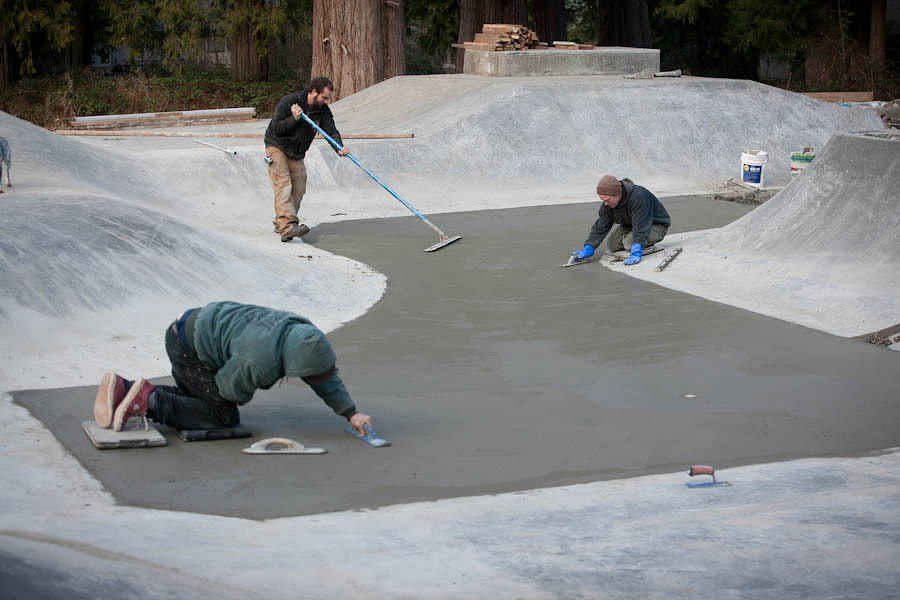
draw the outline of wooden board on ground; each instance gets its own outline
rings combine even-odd
[[[237,425],[236,427],[230,428],[209,429],[199,430],[179,430],[178,434],[181,439],[187,442],[202,441],[211,441],[227,439],[238,439],[252,437],[252,431],[241,425]]]
[[[127,429],[120,432],[100,427],[94,420],[83,422],[83,429],[90,440],[95,447],[102,450],[109,449],[135,448],[165,446],[167,442],[165,437],[151,424],[146,432],[141,424],[138,428]]]

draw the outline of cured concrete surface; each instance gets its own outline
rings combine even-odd
[[[95,387],[14,393],[124,504],[255,518],[268,518],[534,488],[676,470],[699,461],[726,466],[813,456],[854,454],[895,445],[900,421],[896,353],[640,282],[595,264],[559,269],[571,250],[580,247],[594,217],[594,205],[572,205],[439,215],[434,218],[447,232],[465,232],[465,239],[435,254],[422,254],[432,235],[415,217],[319,226],[308,242],[367,262],[390,279],[386,296],[364,316],[331,334],[342,373],[360,409],[375,416],[378,432],[395,444],[387,449],[373,450],[342,431],[342,423],[302,384],[259,393],[242,411],[242,420],[258,437],[285,436],[331,451],[321,457],[246,457],[238,453],[248,440],[185,444],[170,434],[167,448],[97,453],[78,427],[90,414]],[[696,197],[667,201],[676,229],[719,226],[750,210],[746,206]]]
[[[719,471],[736,485],[715,496],[687,493],[681,458],[698,438],[646,439],[665,419],[720,449],[734,439],[742,445],[753,430],[764,441],[785,433],[818,437],[807,453],[878,443],[885,425],[860,433],[884,386],[884,357],[895,353],[753,315],[751,331],[727,324],[740,311],[713,304],[711,323],[691,317],[698,299],[664,301],[692,327],[667,322],[661,339],[638,364],[616,359],[601,341],[556,348],[531,337],[510,346],[510,316],[478,336],[483,351],[458,363],[438,364],[426,390],[421,378],[391,386],[390,373],[366,371],[360,351],[334,331],[351,389],[397,446],[375,451],[348,436],[318,400],[286,385],[252,402],[257,430],[301,416],[296,437],[308,442],[310,430],[334,437],[333,452],[349,469],[327,472],[326,478],[358,477],[358,503],[404,491],[370,485],[380,473],[392,485],[410,472],[426,474],[431,485],[407,490],[409,496],[517,489],[579,474],[562,470],[624,457],[629,472],[666,471],[646,477],[261,521],[124,505],[51,433],[71,415],[87,418],[94,386],[104,370],[113,367],[130,374],[161,375],[167,370],[159,326],[178,307],[205,299],[163,294],[150,299],[140,285],[119,287],[119,308],[84,305],[69,315],[52,316],[11,301],[14,289],[50,290],[39,281],[54,276],[35,269],[28,278],[1,281],[8,320],[0,320],[2,390],[77,388],[82,397],[64,397],[47,426],[0,393],[0,533],[6,558],[0,566],[0,591],[13,597],[79,598],[130,594],[157,597],[445,597],[896,598],[900,511],[897,454],[771,463]],[[353,143],[354,154],[427,213],[594,201],[593,183],[604,170],[630,176],[661,193],[707,190],[736,175],[739,151],[756,139],[773,154],[769,179],[787,181],[787,155],[804,144],[822,147],[833,133],[881,126],[870,109],[845,109],[750,82],[697,79],[632,82],[611,78],[494,78],[463,76],[395,78],[334,105],[342,132],[415,131],[414,140]],[[409,253],[387,248],[411,262],[432,239],[419,222],[377,225],[394,238],[368,239],[372,228],[322,231],[318,245],[278,242],[271,232],[271,194],[258,139],[222,144],[241,148],[236,157],[184,140],[65,139],[0,113],[0,132],[15,146],[16,186],[3,195],[14,235],[32,197],[78,215],[79,199],[104,202],[160,229],[146,239],[185,238],[175,253],[211,266],[219,249],[291,281],[297,296],[282,306],[267,276],[257,283],[226,273],[243,300],[270,303],[307,314],[328,331],[364,313],[381,295],[385,281],[377,271],[323,250],[334,241],[366,258],[369,249],[353,243],[398,244],[408,235]],[[316,141],[307,160],[312,184],[302,212],[310,223],[408,214],[357,169]],[[595,208],[587,206],[551,257],[530,238],[546,229],[541,222],[500,247],[467,245],[504,228],[476,234],[477,225],[440,215],[437,222],[466,236],[459,255],[477,251],[447,273],[474,278],[485,294],[517,267],[513,262],[486,263],[514,247],[532,268],[522,286],[538,286],[545,265],[560,262],[581,239]],[[364,347],[384,363],[391,336],[424,344],[420,324],[448,334],[446,355],[457,355],[464,301],[494,315],[519,310],[518,301],[453,296],[452,282],[444,281],[427,302],[408,305],[385,332],[361,319]],[[106,274],[134,251],[146,268],[173,263],[165,246],[129,243],[127,230],[104,225],[87,237],[100,245],[53,247],[71,269],[85,250],[94,263],[60,293],[68,301],[111,283]],[[602,377],[619,390],[626,375],[654,372],[701,393],[678,407],[647,379],[636,389],[657,406],[623,395],[625,410],[600,423],[585,420],[581,408],[609,408],[620,399],[588,395]],[[244,502],[273,481],[254,483],[234,460],[216,483],[185,470],[163,482],[171,496],[211,497],[215,488]],[[492,443],[461,447],[455,438],[491,440],[513,420],[522,411],[554,430],[597,440],[587,456],[559,452],[587,442],[516,432],[526,457],[518,461]],[[644,290],[641,307],[675,294],[595,266],[551,273],[603,282],[610,290]],[[47,230],[2,249],[9,265],[30,255],[53,267],[46,241],[69,231],[47,215]],[[119,484],[159,476],[159,464],[124,452],[90,456],[120,463]],[[460,368],[478,359],[470,389],[513,388],[512,400],[476,405]],[[399,262],[389,275],[401,282],[443,265],[453,247],[422,263]],[[510,471],[498,489],[465,479],[462,467],[496,475],[500,462]],[[595,286],[577,298],[547,295],[566,316],[598,293]],[[575,408],[562,414],[548,383],[558,373]],[[595,338],[623,339],[598,311],[592,311]],[[557,369],[520,371],[507,359],[509,347],[524,350],[523,362]],[[328,483],[292,474],[290,495]],[[437,318],[437,295],[451,297],[447,323]],[[438,455],[446,473],[425,472],[418,467]],[[646,429],[629,431],[623,417],[639,413]],[[762,385],[751,414],[740,420],[743,403]],[[738,387],[728,398],[713,395],[727,379]],[[545,478],[522,480],[529,459]],[[263,133],[264,121],[225,129]],[[550,328],[530,312],[523,317],[543,334]],[[423,453],[391,461],[401,445]],[[268,474],[284,467],[257,461],[252,467]],[[422,408],[400,403],[422,390]],[[418,438],[435,431],[436,450]],[[672,360],[681,345],[683,335],[690,353]],[[228,488],[231,473],[248,487]],[[420,359],[409,351],[403,358],[407,367]],[[607,307],[621,302],[600,291]],[[720,401],[728,414],[709,412]],[[736,450],[756,455],[751,443]],[[847,417],[848,405],[864,407]]]
[[[866,135],[835,135],[801,176],[759,208],[721,229],[689,233],[671,240],[685,250],[662,274],[653,271],[651,262],[626,271],[632,276],[842,336],[861,336],[900,324],[900,246],[897,242],[900,218],[900,134],[877,133]]]
[[[581,76],[633,74],[639,72],[657,73],[660,68],[660,53],[658,49],[611,47],[603,47],[590,50],[538,50],[504,51],[499,52],[470,49],[465,49],[464,70],[465,74],[506,77],[537,76]]]

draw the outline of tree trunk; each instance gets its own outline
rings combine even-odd
[[[385,0],[384,14],[385,18],[384,28],[385,42],[384,79],[406,74],[405,53],[406,39],[403,0]]]
[[[649,22],[649,12],[647,0],[598,0],[598,44],[605,46],[643,47],[649,48],[651,44]]]
[[[872,0],[871,5],[871,13],[869,43],[869,56],[873,64],[876,68],[880,68],[884,67],[886,58],[885,51],[886,9],[886,0]]]
[[[257,47],[257,37],[255,29],[250,22],[245,22],[240,27],[236,38],[231,41],[231,73],[233,78],[240,81],[265,79],[267,75],[267,61],[259,53]]]
[[[0,40],[0,91],[3,91],[10,87],[12,80],[10,72],[10,61],[9,56],[10,52],[9,43],[5,40]]]
[[[527,0],[461,0],[459,35],[458,42],[472,41],[476,33],[481,32],[484,23],[499,23],[527,25]],[[457,54],[457,72],[463,72],[464,50],[459,50]]]
[[[567,40],[567,27],[564,0],[534,0],[533,8],[534,14],[534,22],[535,30],[540,40],[547,42]]]
[[[344,0],[338,3],[331,0],[313,0],[313,40],[312,77],[323,76],[329,77],[335,85],[333,99],[343,98],[384,80],[384,0]]]

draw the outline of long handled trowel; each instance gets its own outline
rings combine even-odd
[[[348,153],[347,157],[396,199],[417,216],[421,220],[439,235],[439,242],[423,250],[425,252],[432,252],[440,249],[461,239],[461,236],[448,236],[430,221],[420,212],[402,198],[382,181],[373,173],[362,165],[356,157]],[[342,150],[343,146],[337,142],[303,112],[300,116],[333,146],[338,150]]]

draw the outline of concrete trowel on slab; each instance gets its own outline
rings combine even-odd
[[[625,260],[630,256],[629,252],[624,250],[616,252],[604,252],[596,254],[598,260],[603,257],[609,257],[611,262],[621,262]],[[573,253],[566,264],[559,265],[563,267],[569,267],[595,262],[590,258],[580,259]],[[643,257],[659,252],[665,249],[662,245],[654,245],[643,250]]]

